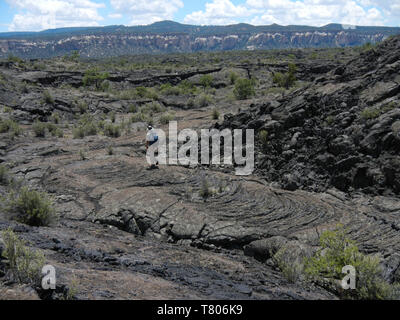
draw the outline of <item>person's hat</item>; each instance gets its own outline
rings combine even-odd
[[[148,130],[152,130],[153,128],[150,124],[148,127]]]

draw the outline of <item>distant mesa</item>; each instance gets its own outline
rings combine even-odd
[[[321,48],[354,46],[380,42],[392,35],[400,34],[400,28],[394,27],[357,26],[342,24],[330,24],[320,27],[290,25],[286,26],[275,24],[264,26],[256,26],[244,23],[222,26],[203,26],[184,24],[172,21],[160,21],[149,25],[137,26],[131,26],[115,25],[103,27],[80,27],[51,29],[38,32],[12,32],[0,33],[0,57],[7,57],[10,53],[25,58],[46,58],[64,55],[76,50],[80,52],[81,56],[92,57],[108,57],[133,54],[154,53],[166,53],[179,52],[184,53],[204,51],[243,50],[283,49],[290,48]]]

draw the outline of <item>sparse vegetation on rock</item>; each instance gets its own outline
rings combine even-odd
[[[220,111],[219,113],[218,109],[214,108],[212,112],[212,119],[214,120],[218,120],[220,116]]]
[[[247,79],[243,78],[245,79],[237,79],[235,83],[235,87],[233,92],[235,96],[238,100],[244,100],[249,98],[255,95],[255,81],[251,79]]]
[[[34,132],[36,137],[45,137],[46,135],[47,124],[39,121],[36,121],[32,126],[32,128]]]
[[[22,240],[10,229],[3,231],[1,235],[4,243],[4,250],[2,254],[5,259],[7,259],[8,266],[12,274],[13,279],[21,283],[25,283],[33,285],[40,285],[41,271],[45,261],[44,255],[37,250],[33,250],[27,247],[25,241]]]
[[[83,85],[87,87],[94,85],[94,86],[96,90],[105,89],[101,87],[103,83],[109,77],[109,73],[107,72],[101,72],[96,68],[91,68],[87,70],[86,70],[85,74],[82,80],[83,81]]]
[[[175,120],[175,116],[174,114],[170,112],[167,112],[162,115],[161,114],[160,120],[159,120],[161,124],[167,124],[171,121]]]
[[[18,136],[22,134],[22,130],[19,125],[18,123],[11,119],[3,120],[0,117],[0,133],[10,133],[12,137],[13,136]]]
[[[344,290],[342,291],[338,289],[343,298],[354,299],[387,299],[391,297],[392,293],[392,289],[388,283],[382,278],[382,271],[380,267],[380,259],[375,256],[368,256],[360,252],[354,241],[350,240],[347,235],[345,229],[339,226],[336,230],[324,232],[321,236],[320,241],[321,248],[315,255],[306,261],[305,273],[312,279],[316,281],[323,281],[324,278],[338,281],[343,279],[342,267],[350,265],[356,269],[357,290]],[[337,282],[332,282],[332,285],[340,286]]]
[[[195,100],[194,101],[194,105],[201,108],[209,106],[213,101],[212,97],[207,94],[203,93],[201,95],[197,96]]]
[[[23,223],[33,226],[48,226],[55,218],[55,211],[53,207],[53,204],[49,197],[46,193],[30,190],[26,187],[23,187],[19,190],[11,192],[7,201],[6,210],[11,218]]]
[[[283,74],[283,73],[278,72],[273,75],[273,82],[279,86],[280,87],[284,87],[282,88],[288,89],[294,85],[296,81],[296,72],[297,68],[295,64],[291,63],[289,63],[288,68],[288,72]]]
[[[46,91],[43,91],[42,98],[43,96],[43,102],[47,104],[53,105],[55,102],[53,97],[49,91],[48,90],[44,90]]]
[[[400,126],[398,78],[399,38],[395,37],[369,50],[354,48],[259,50],[212,52],[127,55],[115,58],[85,58],[86,50],[81,51],[82,58],[70,58],[70,45],[56,58],[16,62],[0,60],[0,229],[13,229],[35,251],[41,251],[57,269],[57,288],[46,292],[30,283],[22,290],[42,299],[181,299],[183,295],[198,299],[345,299],[388,299],[397,297],[400,268],[400,234],[396,231],[400,189]],[[178,164],[171,158],[153,168],[145,161],[147,124],[166,129],[172,119],[178,119],[178,129],[193,128],[200,138],[201,130],[254,129],[255,169],[250,176],[237,176],[244,164],[238,159],[225,158],[224,138],[212,135],[221,142],[219,157],[210,150],[197,155],[210,161],[196,165],[179,162],[187,153],[178,153]],[[337,281],[343,278],[340,265],[353,262],[357,267],[357,291],[342,291]],[[4,286],[8,294],[21,286],[5,258],[0,260],[0,296]],[[271,74],[287,75],[289,63],[297,66],[294,83],[287,90],[285,81],[274,83]],[[340,221],[350,232],[324,231]],[[42,227],[51,211],[57,212],[57,223]],[[47,89],[54,103],[45,103],[42,95]],[[79,294],[75,294],[73,279],[79,280]],[[189,145],[180,136],[177,148]],[[153,290],[161,284],[168,286],[168,290]],[[20,127],[26,132],[13,140]],[[90,79],[108,73],[107,79]],[[167,155],[175,154],[167,144]],[[226,45],[237,41],[228,37]],[[248,146],[244,133],[242,144]],[[0,251],[6,250],[2,240]],[[41,137],[34,137],[36,129]]]
[[[7,168],[3,165],[0,165],[0,184],[1,184],[5,185],[9,183],[9,177]]]

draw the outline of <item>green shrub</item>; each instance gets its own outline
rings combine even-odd
[[[84,101],[80,101],[77,105],[80,113],[83,114],[85,114],[87,112],[88,108],[88,104]]]
[[[368,51],[376,47],[376,45],[369,42],[368,42],[364,44],[360,47],[361,51]]]
[[[58,113],[54,112],[51,117],[51,119],[55,124],[59,124],[61,120],[60,119],[60,115]]]
[[[73,129],[73,138],[76,139],[81,139],[85,137],[86,136],[94,136],[98,134],[98,128],[96,124],[94,122],[90,122],[79,126]]]
[[[132,105],[129,106],[128,111],[130,113],[136,113],[138,111],[138,107],[137,106],[132,104]]]
[[[52,222],[55,217],[55,213],[52,202],[47,195],[48,194],[38,192],[34,190],[29,190],[25,187],[22,187],[17,193],[13,192],[10,194],[10,198],[7,205],[6,210],[12,218],[20,222],[33,226],[48,226]]]
[[[9,229],[2,232],[2,236],[5,247],[3,253],[4,258],[8,260],[9,267],[14,277],[18,282],[38,285],[40,283],[41,271],[44,265],[45,259],[43,254],[37,251],[33,251],[29,248],[25,246],[25,242],[18,237],[11,229]]]
[[[130,89],[126,90],[120,91],[118,95],[119,99],[124,100],[132,100],[137,98],[138,97],[136,89]]]
[[[7,113],[12,113],[13,109],[12,111],[12,108],[5,106],[4,108],[4,112]]]
[[[288,66],[289,71],[287,73],[283,74],[279,72],[274,74],[273,77],[273,83],[277,84],[280,87],[288,89],[293,86],[296,82],[296,78],[295,74],[297,69],[296,65],[292,63],[289,63],[289,68]]]
[[[194,102],[194,104],[198,107],[205,107],[209,106],[212,102],[213,101],[211,97],[208,95],[204,93],[200,94],[202,95],[197,96]]]
[[[213,85],[214,79],[211,75],[203,75],[200,79],[199,81],[201,86],[205,88],[211,87]]]
[[[356,271],[356,290],[345,290],[344,292],[338,291],[342,298],[353,299],[384,299],[389,298],[392,294],[392,289],[382,278],[379,258],[365,255],[359,251],[355,243],[347,237],[345,229],[339,226],[335,230],[324,232],[320,238],[320,243],[321,249],[312,257],[305,260],[305,271],[308,277],[317,282],[327,278],[335,283],[343,278],[342,268],[347,265],[353,266]]]
[[[325,120],[328,125],[332,125],[335,121],[335,117],[333,116],[328,116]]]
[[[0,165],[0,184],[1,184],[5,185],[9,183],[8,171],[6,167],[2,165]]]
[[[83,114],[80,119],[78,126],[73,129],[73,138],[76,139],[81,139],[85,137],[86,136],[93,136],[98,134],[98,127],[92,115],[88,114]]]
[[[237,79],[239,78],[238,74],[232,71],[233,72],[230,72],[229,76],[230,84],[233,85],[235,84]]]
[[[46,69],[46,65],[45,64],[41,62],[39,63],[40,62],[35,62],[33,65],[33,69],[36,70],[44,70]]]
[[[108,156],[109,155],[113,155],[114,153],[112,146],[109,146],[107,149]]]
[[[233,91],[234,94],[237,100],[244,100],[249,98],[255,95],[255,82],[253,79],[249,79],[243,78],[244,79],[240,79],[236,80],[235,87]]]
[[[84,161],[88,158],[86,158],[86,154],[84,150],[81,149],[79,152],[80,159],[83,161]]]
[[[147,88],[142,86],[136,88],[136,92],[139,97],[144,98],[147,96]]]
[[[85,136],[85,131],[83,126],[78,126],[80,127],[77,127],[72,130],[73,138],[76,139],[83,139]]]
[[[259,138],[262,145],[265,146],[268,144],[268,131],[264,130],[261,130],[259,134]]]
[[[397,106],[398,105],[394,102],[391,102],[391,103],[384,105],[381,109],[383,114],[384,113],[388,112],[396,108]]]
[[[177,96],[181,94],[182,92],[180,88],[179,87],[173,86],[169,83],[161,85],[160,90],[162,94],[169,96],[173,95]]]
[[[367,120],[374,119],[379,117],[381,113],[379,109],[375,108],[365,108],[361,113],[361,117]]]
[[[48,90],[44,90],[46,91],[43,91],[42,95],[43,101],[44,103],[53,105],[55,101],[54,100],[54,99]]]
[[[106,80],[105,80],[103,81],[102,81],[100,85],[99,90],[103,92],[106,92],[110,90],[110,81]]]
[[[45,137],[46,134],[47,124],[39,121],[36,121],[32,126],[32,128],[34,132],[36,137]]]
[[[60,298],[62,299],[60,300],[76,300],[76,295],[78,294],[78,290],[79,280],[77,280],[76,278],[72,280],[68,286],[68,291],[65,293],[64,291],[64,296]]]
[[[50,123],[47,124],[47,129],[49,132],[53,137],[55,136],[61,138],[65,135],[64,134],[62,130],[54,124]]]
[[[203,178],[202,183],[199,193],[202,198],[206,199],[212,196],[214,193],[207,180]]]
[[[110,114],[110,119],[112,122],[113,123],[117,122],[116,121],[116,114],[113,110]]]
[[[301,277],[303,273],[304,266],[296,261],[293,261],[293,258],[287,252],[287,248],[283,247],[276,252],[272,258],[275,264],[280,270],[285,278],[291,283],[296,283]]]
[[[161,116],[159,121],[161,122],[159,123],[166,125],[164,124],[168,124],[171,120],[172,122],[175,118],[175,115],[171,113],[167,112],[168,113],[165,113]]]
[[[16,122],[10,119],[5,120],[1,120],[0,118],[0,133],[6,133],[8,132],[12,134],[12,136],[18,136],[22,134],[22,130]]]
[[[154,88],[148,88],[141,86],[136,88],[136,94],[141,98],[146,98],[154,100],[158,100],[158,95]]]
[[[106,124],[104,130],[104,134],[109,137],[117,138],[121,136],[121,130],[120,126],[111,124]]]
[[[161,103],[155,102],[151,102],[149,103],[148,103],[141,108],[141,112],[147,114],[160,113],[165,111],[165,107],[160,104]]]
[[[197,91],[197,87],[192,83],[187,80],[183,80],[178,86],[182,94],[195,94]]]
[[[191,98],[189,99],[188,100],[187,105],[191,107],[193,107],[195,104],[195,99]]]
[[[19,57],[12,54],[9,54],[8,56],[8,60],[9,62],[18,63],[23,63],[24,61],[20,58]]]
[[[56,127],[58,126],[52,123],[47,123],[46,125],[47,129],[52,136],[55,136],[55,132],[56,132],[58,127]]]
[[[80,57],[79,51],[75,50],[71,52],[70,55],[67,55],[63,58],[66,60],[73,62],[78,62]]]
[[[148,122],[150,118],[150,116],[145,114],[141,112],[138,112],[131,116],[130,120],[132,123],[143,122]]]
[[[218,120],[220,116],[220,113],[215,107],[212,112],[212,119],[214,120]]]
[[[105,72],[103,73],[99,72],[98,68],[92,68],[87,70],[86,70],[85,74],[82,80],[85,87],[88,87],[94,85],[97,91],[101,89],[101,85],[105,80],[109,78],[109,73]]]
[[[62,129],[58,128],[57,128],[55,132],[52,133],[52,135],[58,137],[58,138],[62,138],[64,137],[64,133]]]

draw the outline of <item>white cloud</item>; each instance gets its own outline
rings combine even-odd
[[[184,22],[188,23],[204,25],[208,24],[217,25],[223,25],[237,23],[239,19],[251,16],[251,10],[242,5],[235,6],[230,0],[214,0],[210,3],[206,3],[204,11],[197,11],[192,13],[188,15],[184,18]]]
[[[248,22],[257,25],[266,25],[274,23],[285,25],[296,24],[319,26],[325,25],[329,23],[337,23],[359,25],[383,25],[390,22],[396,11],[400,12],[400,0],[385,0],[381,1],[375,0],[243,0],[242,4],[235,5],[229,0],[210,0],[201,11],[192,12],[185,17],[184,22],[196,24],[226,24],[240,22]]]
[[[380,25],[384,24],[384,19],[381,11],[374,7],[367,9],[359,4],[357,1],[337,0],[307,0],[301,1],[279,0],[246,0],[249,7],[257,9],[260,12],[252,19],[252,23],[257,24],[264,24],[277,23],[285,25],[292,24],[299,24],[321,26],[330,23],[338,23],[358,25]]]
[[[46,29],[64,27],[87,26],[94,26],[99,25],[99,21],[103,20],[102,16],[99,15],[98,10],[106,5],[87,0],[17,0],[15,1],[7,0],[10,4],[20,10],[22,11],[14,16],[9,28],[10,31],[24,31],[22,30],[36,31]]]
[[[156,0],[152,1],[148,0],[110,0],[111,4],[117,13],[130,16],[131,20],[131,25],[135,25],[148,24],[158,21],[167,20],[172,20],[175,14],[178,10],[184,6],[183,2],[180,0]]]

